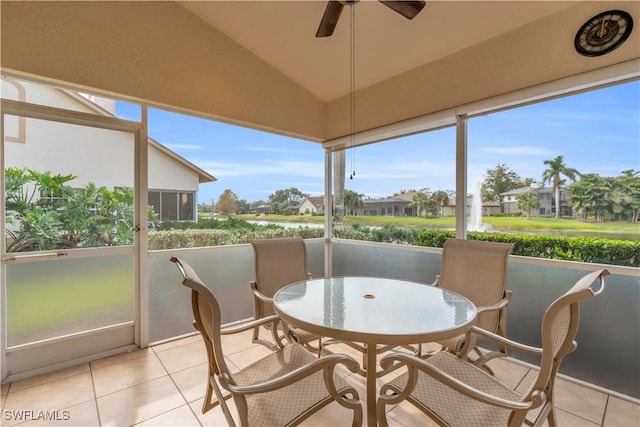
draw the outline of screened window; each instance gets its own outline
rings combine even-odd
[[[189,192],[163,191],[153,190],[149,191],[148,202],[149,206],[153,208],[161,221],[196,221],[195,192]]]

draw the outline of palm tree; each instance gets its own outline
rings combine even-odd
[[[574,181],[580,174],[576,169],[567,167],[564,162],[563,155],[560,155],[551,160],[544,160],[544,164],[549,167],[543,171],[542,177],[543,183],[552,183],[552,189],[555,195],[555,218],[560,218],[560,196],[561,174]]]
[[[530,221],[531,214],[531,210],[540,207],[540,203],[539,198],[537,194],[531,191],[526,191],[518,195],[515,207],[525,212],[526,212],[526,219]]]
[[[441,218],[443,215],[443,210],[444,206],[447,206],[449,202],[449,194],[445,191],[441,190],[437,190],[439,191],[435,191],[431,196],[431,199],[435,201],[439,208],[439,214]]]
[[[427,192],[419,191],[413,196],[412,201],[409,205],[416,207],[417,213],[420,218],[426,216],[426,208],[429,200]]]
[[[344,192],[344,205],[348,214],[355,215],[357,214],[357,211],[363,207],[363,201],[364,195],[351,190],[345,189]]]

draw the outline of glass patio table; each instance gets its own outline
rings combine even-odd
[[[376,345],[406,345],[436,341],[460,335],[470,328],[476,317],[476,308],[472,302],[456,293],[438,287],[410,281],[372,277],[333,277],[301,281],[285,286],[274,295],[274,307],[277,314],[289,324],[320,335],[340,340],[363,343],[367,349],[374,349],[366,352],[366,366],[376,367]],[[366,370],[366,404],[368,426],[377,426],[376,411],[376,368]]]

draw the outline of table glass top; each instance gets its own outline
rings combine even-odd
[[[466,298],[441,288],[414,282],[382,278],[360,277],[335,277],[332,278],[309,280],[290,285],[280,290],[274,297],[274,303],[277,309],[294,319],[330,330],[351,331],[362,334],[383,335],[395,336],[400,335],[416,335],[446,331],[463,327],[475,319],[476,313],[475,306]]]

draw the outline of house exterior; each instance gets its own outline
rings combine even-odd
[[[518,195],[530,191],[536,193],[541,207],[531,210],[531,216],[542,216],[555,214],[556,205],[553,201],[554,197],[554,192],[552,188],[534,184],[528,187],[523,187],[508,191],[500,194],[501,202],[501,208],[502,212],[508,214],[522,213],[524,212],[516,207]],[[572,215],[572,205],[569,199],[570,193],[568,189],[560,187],[560,215],[567,216]]]
[[[416,207],[411,205],[416,192],[408,192],[390,197],[378,199],[363,200],[363,206],[362,211],[363,215],[378,216],[417,216],[417,211]]]
[[[299,215],[324,215],[324,196],[318,196],[316,197],[306,197],[297,208]]]
[[[134,186],[134,141],[128,133],[43,120],[8,117],[5,123],[5,167],[27,168],[42,172],[76,176],[68,185],[81,190],[91,183],[111,189]],[[217,180],[213,176],[149,137],[148,162],[148,201],[161,220],[197,221],[197,195],[199,184]],[[2,90],[4,98],[68,110],[115,117],[115,102],[107,99],[85,96],[74,92],[7,78],[2,80]]]
[[[482,201],[481,206],[481,216],[490,216],[501,213],[501,209],[500,202],[492,201]],[[441,205],[441,216],[455,216],[455,212],[456,208],[457,200],[455,196],[450,196],[446,205]],[[473,197],[467,197],[466,199],[468,216],[470,215],[472,208],[473,201]]]

